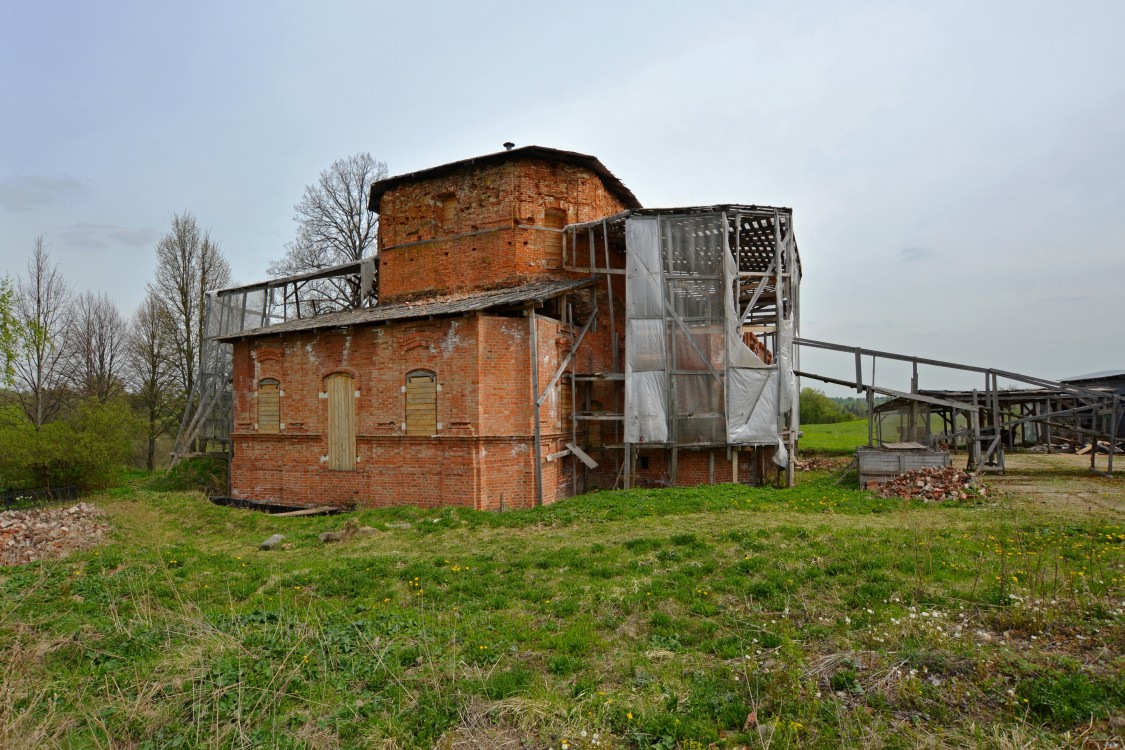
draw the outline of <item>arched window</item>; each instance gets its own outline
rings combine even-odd
[[[356,466],[355,413],[355,388],[353,375],[345,373],[333,373],[326,378],[326,384],[328,408],[328,468],[335,470],[354,470]]]
[[[405,390],[406,400],[406,435],[411,436],[431,436],[437,433],[437,421],[436,396],[437,392],[436,373],[418,370],[407,374]]]
[[[259,380],[257,395],[257,428],[259,433],[278,433],[280,428],[280,385],[278,380],[270,378]]]

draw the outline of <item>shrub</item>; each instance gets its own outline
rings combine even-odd
[[[154,478],[148,485],[149,489],[161,491],[201,491],[211,495],[226,493],[228,484],[227,478],[228,468],[226,461],[220,457],[208,456],[201,456],[182,460],[166,472]]]
[[[65,416],[38,429],[20,413],[10,411],[0,434],[0,478],[6,486],[53,486],[76,485],[82,489],[97,489],[107,487],[115,481],[131,455],[133,437],[136,433],[136,420],[124,400],[114,399],[104,402],[92,397],[80,402]]]

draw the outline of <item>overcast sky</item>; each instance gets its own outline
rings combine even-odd
[[[792,206],[803,263],[802,336],[1056,377],[1125,366],[1121,333],[1125,299],[1125,3],[727,3],[581,3],[449,3],[53,2],[4,2],[0,23],[0,274],[20,275],[39,233],[75,289],[106,290],[128,315],[138,304],[154,268],[154,247],[176,212],[191,210],[219,242],[240,282],[259,280],[293,235],[292,205],[333,159],[368,150],[397,174],[498,150],[506,140],[596,154],[647,206],[749,203]],[[806,357],[805,366],[847,374],[849,368]]]

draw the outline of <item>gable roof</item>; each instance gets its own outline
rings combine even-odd
[[[518,286],[460,295],[450,295],[408,302],[353,309],[301,318],[218,337],[220,341],[231,342],[239,339],[331,328],[452,315],[494,308],[508,307],[532,302],[541,303],[547,299],[595,283],[593,278],[542,281]]]
[[[641,208],[641,204],[631,191],[594,156],[551,148],[532,145],[470,158],[418,171],[391,177],[373,183],[370,190],[369,210],[379,212],[382,196],[390,190],[404,184],[418,180],[434,178],[469,167],[501,163],[512,160],[534,158],[563,163],[573,164],[587,168],[598,176],[607,190],[621,201],[627,209]]]

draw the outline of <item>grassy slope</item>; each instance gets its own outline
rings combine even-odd
[[[1068,729],[1106,737],[1125,708],[1123,601],[1125,594],[1125,532],[1120,513],[1035,507],[1015,499],[958,507],[911,504],[833,486],[827,474],[812,474],[793,490],[736,487],[606,493],[573,499],[544,509],[499,515],[407,509],[362,512],[357,520],[383,529],[374,536],[324,548],[316,534],[343,524],[340,518],[282,519],[214,506],[191,494],[125,489],[100,499],[118,528],[115,543],[62,560],[0,570],[0,746],[107,747],[111,737],[131,747],[425,747],[526,737],[545,747],[702,747],[706,745],[768,747],[1016,747],[1062,743]],[[273,531],[285,534],[292,548],[260,553],[255,545]],[[1086,487],[1081,470],[1066,466],[1057,480]]]
[[[801,425],[802,435],[799,446],[800,452],[836,455],[854,454],[858,446],[867,444],[867,436],[868,424],[865,420],[826,424]]]

